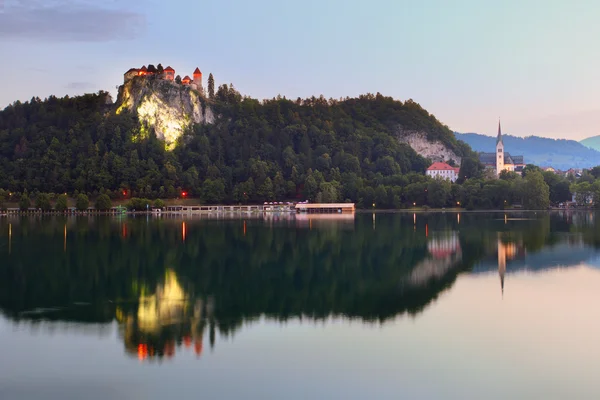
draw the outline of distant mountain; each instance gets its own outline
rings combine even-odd
[[[587,147],[595,150],[600,151],[600,135],[596,136],[595,136],[584,139],[578,142]]]
[[[503,135],[504,142],[506,151],[513,155],[523,155],[526,163],[541,166],[550,166],[557,169],[564,170],[571,168],[588,168],[600,165],[600,151],[595,150],[579,142],[572,140],[543,138],[535,136],[531,136],[524,138],[507,135]],[[469,144],[474,151],[481,152],[494,152],[496,139],[495,137],[473,133],[455,133],[456,138]],[[586,140],[595,139],[600,150],[600,135]]]

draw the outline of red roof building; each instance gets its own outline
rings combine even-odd
[[[442,162],[435,162],[427,169],[426,174],[429,176],[434,178],[445,179],[455,182],[458,178],[459,174],[459,167],[453,167],[446,163]]]
[[[182,84],[187,85],[189,85],[192,80],[189,76],[186,75],[182,80]]]

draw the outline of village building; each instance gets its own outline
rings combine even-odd
[[[449,180],[455,183],[458,178],[459,174],[459,167],[453,167],[446,163],[442,162],[435,162],[426,170],[426,175],[432,177],[432,178]]]
[[[501,130],[501,126],[499,121],[498,128],[498,133],[496,143],[496,149],[495,153],[479,152],[479,159],[486,169],[493,171],[497,177],[503,171],[515,172],[521,174],[523,169],[525,166],[524,157],[521,155],[512,155],[505,151]]]

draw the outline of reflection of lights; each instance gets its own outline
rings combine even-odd
[[[426,224],[426,237],[428,237],[428,224]]]
[[[66,253],[66,248],[67,232],[67,227],[65,223],[64,230],[64,250]]]
[[[191,346],[192,342],[191,336],[187,335],[183,338],[183,340],[185,347],[189,348]]]
[[[505,213],[504,220],[505,224],[507,224],[507,216]]]
[[[9,227],[8,233],[9,237],[9,246],[8,250],[9,254],[11,253],[12,235],[12,224],[9,223],[8,227]]]
[[[414,213],[413,216],[413,224],[416,225],[416,213]]]
[[[127,235],[127,227],[126,223],[123,223],[122,226],[122,236],[124,239]]]
[[[138,357],[140,361],[141,361],[147,358],[148,354],[148,348],[146,344],[141,344],[141,342],[138,346]]]
[[[243,235],[246,236],[246,222],[244,219],[243,224]]]
[[[201,340],[196,340],[194,346],[195,351],[196,355],[200,356],[202,354],[203,348],[203,344]]]
[[[182,240],[185,241],[186,239],[186,226],[185,222],[182,222]]]
[[[457,214],[457,221],[459,225],[460,223],[460,214]]]

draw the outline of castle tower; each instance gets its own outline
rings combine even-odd
[[[169,80],[170,81],[174,81],[175,77],[175,71],[172,67],[168,66],[169,67],[165,68],[163,74],[164,72],[165,79]]]
[[[197,90],[201,92],[202,92],[202,74],[198,67],[194,70],[193,75],[193,87]]]
[[[497,140],[496,143],[496,173],[498,177],[500,174],[504,169],[504,147],[501,130],[500,120],[499,120]]]

